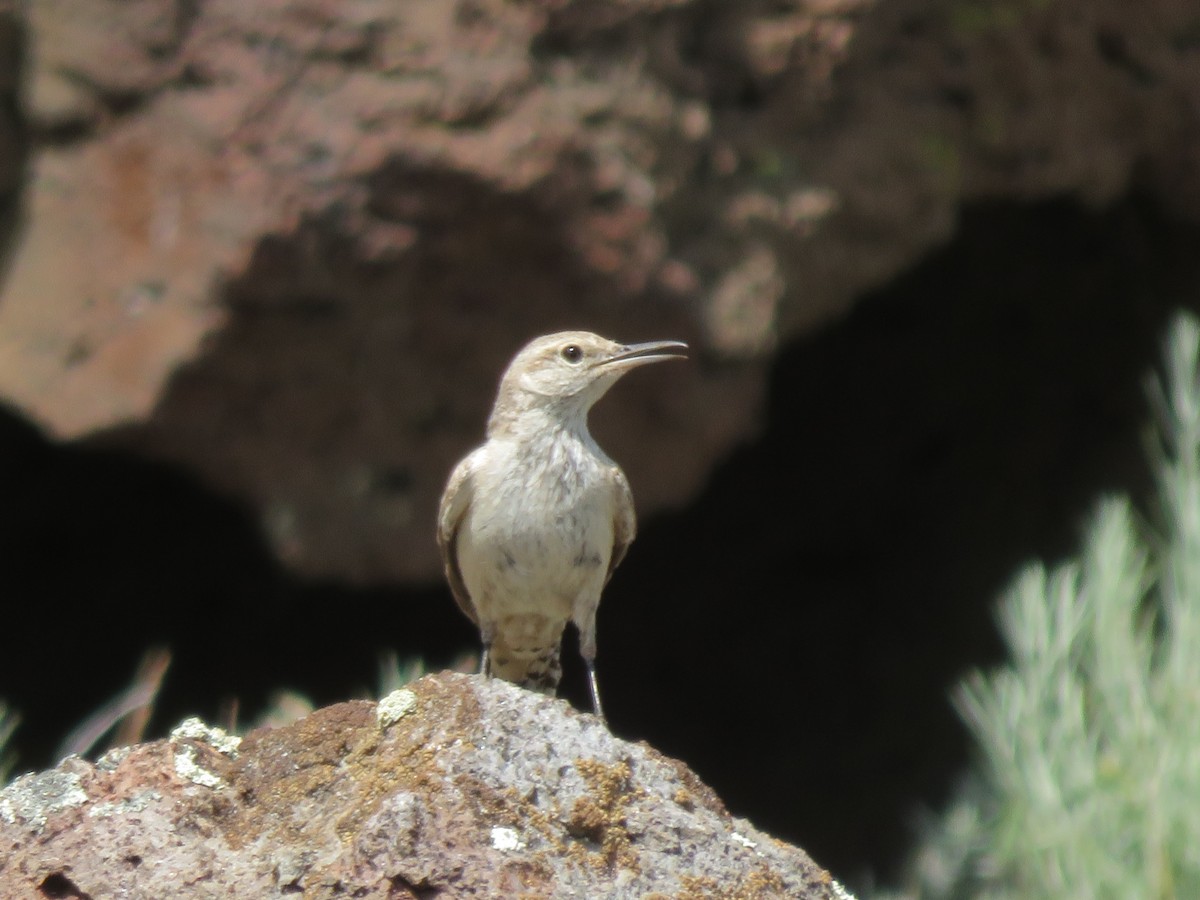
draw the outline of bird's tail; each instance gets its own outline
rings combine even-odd
[[[544,694],[555,695],[562,674],[559,644],[538,648],[512,648],[498,636],[492,645],[489,655],[489,664],[492,675]]]

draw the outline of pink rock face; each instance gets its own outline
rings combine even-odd
[[[478,438],[502,365],[531,335],[576,326],[627,339],[682,338],[701,350],[691,369],[632,379],[597,411],[597,436],[627,470],[643,511],[686,502],[726,451],[755,430],[766,368],[778,343],[824,323],[952,234],[959,205],[979,197],[1039,198],[1072,194],[1100,206],[1136,186],[1188,217],[1200,210],[1192,108],[1200,85],[1188,0],[1157,3],[1134,23],[1116,0],[1079,0],[1000,11],[976,4],[803,0],[790,5],[663,0],[538,4],[491,0],[206,2],[57,0],[28,6],[29,66],[13,50],[0,90],[27,97],[24,124],[0,116],[0,187],[21,183],[20,146],[33,143],[0,311],[0,395],[60,439],[94,438],[182,464],[255,510],[277,555],[296,571],[363,582],[433,579],[439,570],[429,526],[448,467]]]
[[[617,740],[592,717],[497,680],[445,674],[425,678],[380,703],[353,702],[322,709],[288,727],[256,730],[240,742],[190,720],[169,739],[113,752],[94,765],[72,757],[53,770],[21,777],[0,793],[0,897],[262,897],[293,893],[309,897],[446,897],[689,896],[777,898],[832,898],[848,896],[800,850],[781,843],[728,814],[719,800],[687,767],[645,746]]]

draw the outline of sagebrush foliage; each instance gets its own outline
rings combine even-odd
[[[1163,376],[1150,382],[1150,394],[1157,416],[1150,446],[1158,487],[1158,510],[1151,523],[1139,520],[1126,498],[1101,501],[1078,559],[1050,570],[1036,563],[1023,570],[1000,603],[998,619],[1011,661],[997,671],[971,674],[956,690],[953,699],[978,744],[978,760],[951,809],[926,828],[926,842],[915,858],[909,896],[1024,898],[1200,898],[1200,322],[1182,314],[1169,332]]]

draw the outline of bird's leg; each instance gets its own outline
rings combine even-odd
[[[495,638],[495,628],[492,624],[481,625],[482,654],[481,655],[480,674],[486,677],[491,677],[490,664],[490,660],[491,648]]]
[[[591,698],[595,715],[606,724],[606,719],[601,706],[598,688],[598,682],[595,667],[595,663],[594,659],[585,659],[585,663],[588,675]]]
[[[606,723],[606,719],[601,705],[598,686],[598,681],[595,669],[596,647],[595,616],[594,612],[583,624],[579,629],[580,652],[587,670],[589,686],[594,713],[601,721]]]

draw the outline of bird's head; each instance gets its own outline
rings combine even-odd
[[[624,373],[644,364],[685,357],[688,345],[678,341],[658,341],[625,345],[585,331],[566,331],[539,337],[530,342],[515,356],[502,378],[496,413],[506,404],[515,410],[532,406],[552,406],[584,414]]]

